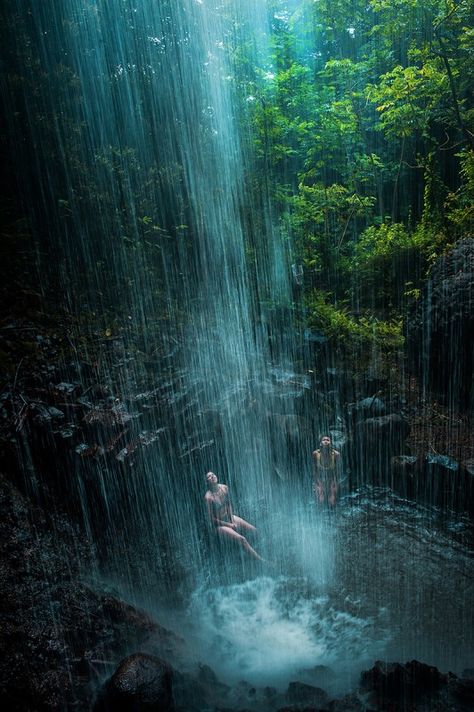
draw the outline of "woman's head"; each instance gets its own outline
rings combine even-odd
[[[216,475],[211,471],[210,471],[205,474],[206,481],[208,485],[212,485],[216,484],[218,480]]]
[[[326,435],[323,435],[320,440],[320,446],[323,448],[330,448],[331,446],[331,440],[330,436]]]

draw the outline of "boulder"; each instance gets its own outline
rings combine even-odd
[[[430,666],[414,660],[405,664],[377,661],[372,669],[363,673],[361,677],[361,687],[370,694],[371,702],[376,704],[377,709],[385,709],[397,704],[403,709],[411,709],[421,701],[436,700],[441,689],[448,684],[448,675],[441,674],[436,667]]]
[[[95,707],[93,712],[174,712],[175,708],[172,693],[173,671],[169,665],[159,658],[142,653],[135,653],[122,660],[111,678],[107,683]]]
[[[348,410],[353,416],[360,417],[362,416],[369,417],[384,415],[386,412],[386,406],[384,401],[380,398],[376,396],[371,397],[367,397],[360,400],[355,403],[348,404]]]

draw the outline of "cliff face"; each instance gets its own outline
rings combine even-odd
[[[457,243],[450,252],[438,259],[424,288],[421,298],[407,327],[408,356],[412,367],[422,380],[425,387],[454,410],[472,411],[474,402],[473,364],[474,360],[474,239],[466,239]]]
[[[113,660],[126,650],[130,637],[138,644],[159,628],[150,618],[110,594],[96,591],[85,581],[85,571],[91,572],[91,560],[87,545],[67,521],[58,515],[45,515],[38,510],[6,480],[0,477],[0,501],[2,508],[0,531],[2,568],[1,585],[2,630],[0,680],[3,700],[11,711],[71,709],[88,710],[99,678],[113,671]]]

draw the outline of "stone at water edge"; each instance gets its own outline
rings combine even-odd
[[[420,700],[437,700],[441,690],[447,686],[450,677],[443,674],[435,667],[414,660],[405,664],[376,661],[373,668],[362,673],[361,680],[361,688],[371,694],[378,707],[383,707],[393,701],[408,706]]]
[[[172,691],[173,683],[173,670],[168,664],[159,658],[142,653],[135,653],[121,661],[113,675],[104,687],[94,708],[94,712],[174,712],[175,708]]]
[[[442,506],[447,506],[453,508],[457,508],[463,496],[463,479],[459,464],[458,462],[447,456],[430,453],[425,456],[423,464],[422,481],[420,482],[421,494],[428,502]]]
[[[326,707],[328,702],[328,695],[323,689],[300,682],[290,682],[287,690],[286,697],[289,703],[294,704],[302,704],[320,707]]]

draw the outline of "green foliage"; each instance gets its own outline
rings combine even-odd
[[[370,303],[374,306],[392,311],[401,308],[408,294],[412,299],[418,295],[420,281],[440,251],[440,245],[444,243],[436,229],[436,224],[427,220],[419,223],[413,233],[400,223],[384,223],[379,226],[371,226],[363,232],[354,248],[354,255],[352,268],[353,278],[358,290],[358,294],[363,303]]]
[[[311,328],[322,332],[332,342],[344,350],[348,355],[355,354],[368,349],[374,345],[386,353],[399,349],[403,346],[402,324],[401,319],[382,320],[370,315],[356,317],[351,314],[346,306],[338,307],[329,302],[330,295],[315,289],[307,298],[307,306],[309,314],[308,320]]]
[[[365,91],[367,99],[376,104],[376,108],[380,115],[381,128],[388,138],[400,138],[412,136],[416,131],[424,135],[446,91],[448,82],[447,76],[436,66],[438,62],[428,62],[419,68],[413,66],[403,67],[399,65],[380,77],[380,81],[376,84],[368,84]]]
[[[456,237],[472,237],[474,234],[474,151],[468,150],[457,154],[461,165],[461,175],[463,182],[458,190],[448,195],[447,202],[448,213],[447,216],[455,231]]]
[[[244,152],[242,196],[237,197],[243,215],[250,215],[246,247],[247,263],[255,273],[264,258],[258,235],[270,225],[291,245],[291,261],[303,265],[309,321],[339,343],[344,339],[359,346],[399,347],[399,321],[406,295],[415,298],[428,266],[449,244],[474,232],[474,113],[472,83],[474,72],[474,0],[270,0],[265,4],[269,23],[257,34],[243,3],[224,0],[215,11],[225,19],[221,51],[228,61],[229,75],[225,77],[237,103],[232,105]],[[143,71],[129,69],[85,83],[87,62],[82,73],[65,52],[47,67],[40,60],[48,44],[33,23],[12,13],[10,24],[2,30],[6,53],[0,79],[17,100],[11,103],[20,138],[33,124],[41,151],[44,188],[54,200],[64,233],[75,235],[79,224],[100,264],[114,272],[119,259],[132,274],[134,263],[146,271],[152,285],[174,287],[164,265],[178,264],[193,248],[193,213],[186,190],[186,159],[177,145],[179,117],[167,112],[173,104],[173,81],[160,82],[167,52],[179,44],[183,68],[193,68],[192,35],[177,38],[173,20],[175,2],[164,0],[158,44],[148,53],[149,38],[135,36],[134,9],[127,3],[120,4],[128,20],[124,26],[143,51]],[[154,151],[144,151],[123,128],[99,140],[90,153],[83,149],[94,141],[88,122],[89,95],[100,87],[114,98],[113,105],[129,107],[131,95],[137,99],[128,119],[140,121],[140,131]],[[74,45],[74,36],[101,19],[95,3],[88,4],[82,19],[64,12],[64,24],[57,28],[62,43]],[[215,150],[210,118],[213,106],[201,112],[197,102],[195,137],[204,152]],[[113,235],[117,248],[111,261],[102,235]],[[357,304],[358,318],[336,304]],[[167,129],[156,136],[158,119]],[[150,91],[151,82],[159,81],[159,91]],[[101,274],[98,287],[109,280]],[[52,223],[51,216],[45,215],[44,225]]]
[[[263,184],[278,211],[281,232],[292,242],[293,260],[304,266],[306,297],[313,323],[335,338],[337,334],[367,345],[383,338],[384,328],[388,329],[387,343],[398,349],[397,328],[408,299],[415,299],[431,264],[454,240],[472,233],[474,185],[474,110],[469,76],[474,75],[474,2],[446,0],[321,0],[302,0],[292,12],[283,0],[274,0],[271,55],[254,75],[251,112],[253,139],[260,161],[255,167],[255,185]],[[332,294],[335,304],[357,303],[360,317],[351,316],[347,309],[336,308],[325,295]]]
[[[384,260],[403,250],[411,249],[416,246],[416,239],[406,229],[403,224],[394,224],[386,223],[377,227],[372,225],[363,232],[355,247],[355,260],[357,265],[375,261]]]

